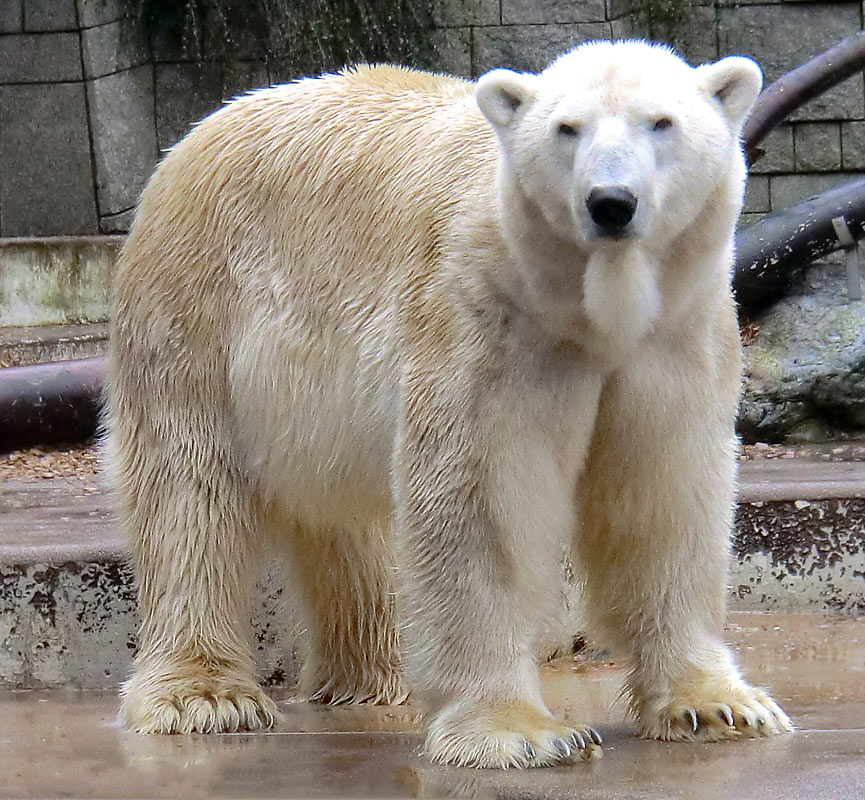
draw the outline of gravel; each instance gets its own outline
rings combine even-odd
[[[93,444],[75,446],[57,447],[36,447],[0,455],[0,479],[10,479],[32,481],[77,477],[83,480],[91,480],[100,473],[98,448]],[[865,440],[806,445],[770,445],[761,443],[741,446],[740,461],[756,461],[770,459],[815,458],[832,462],[865,462]]]
[[[92,479],[100,472],[97,447],[92,444],[75,446],[53,447],[36,447],[4,454],[0,454],[0,479],[11,479],[29,481],[49,480],[56,478],[78,478],[82,481]]]

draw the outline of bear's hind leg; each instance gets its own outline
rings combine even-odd
[[[300,677],[300,693],[314,701],[332,704],[354,703],[401,704],[408,696],[401,679],[399,646],[394,597],[394,560],[390,545],[391,533],[385,524],[361,531],[321,528],[313,529],[296,525],[288,549],[289,570],[302,595],[301,604],[304,609],[309,637],[307,658]]]
[[[204,445],[196,452],[182,442],[175,442],[172,454],[156,461],[153,447],[136,450],[137,443],[130,436],[125,456],[113,459],[123,464],[116,472],[127,534],[131,537],[137,576],[141,614],[140,645],[132,677],[122,687],[122,716],[129,729],[144,733],[201,733],[258,729],[272,726],[279,715],[275,704],[257,685],[245,631],[247,595],[255,553],[256,520],[250,491],[222,459],[202,464]]]

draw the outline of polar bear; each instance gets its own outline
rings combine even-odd
[[[694,68],[664,48],[630,40],[579,45],[536,75],[496,69],[474,83],[390,66],[363,67],[253,92],[205,119],[163,160],[144,193],[119,265],[110,360],[109,461],[134,553],[142,617],[140,650],[121,702],[126,724],[140,732],[205,732],[272,726],[278,709],[256,684],[244,625],[248,591],[263,547],[279,548],[306,613],[310,650],[300,688],[320,702],[399,703],[410,689],[428,705],[426,750],[435,761],[484,767],[542,766],[597,754],[601,736],[586,724],[555,719],[544,705],[532,644],[559,586],[561,560],[568,550],[585,592],[588,627],[630,659],[626,690],[641,734],[663,740],[721,739],[791,730],[790,720],[765,692],[745,684],[721,635],[735,478],[734,419],[740,382],[740,352],[730,277],[733,230],[742,202],[745,167],[739,141],[743,121],[762,84],[758,66],[741,56]]]

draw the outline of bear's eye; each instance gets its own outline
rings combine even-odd
[[[575,137],[579,135],[579,130],[577,126],[573,124],[569,123],[561,123],[558,127],[558,133],[563,136],[568,138]]]
[[[662,117],[655,121],[653,128],[654,131],[661,131],[666,130],[672,127],[673,122],[670,118],[666,117]]]

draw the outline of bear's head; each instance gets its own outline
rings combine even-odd
[[[503,159],[499,177],[534,206],[556,234],[588,253],[600,248],[643,242],[648,248],[668,242],[692,224],[722,184],[729,186],[728,210],[718,209],[732,228],[741,202],[745,170],[739,139],[745,118],[761,88],[762,76],[759,67],[750,59],[735,56],[694,68],[665,47],[637,41],[587,43],[561,56],[539,75],[497,69],[479,78],[475,93],[477,103],[497,134]]]

